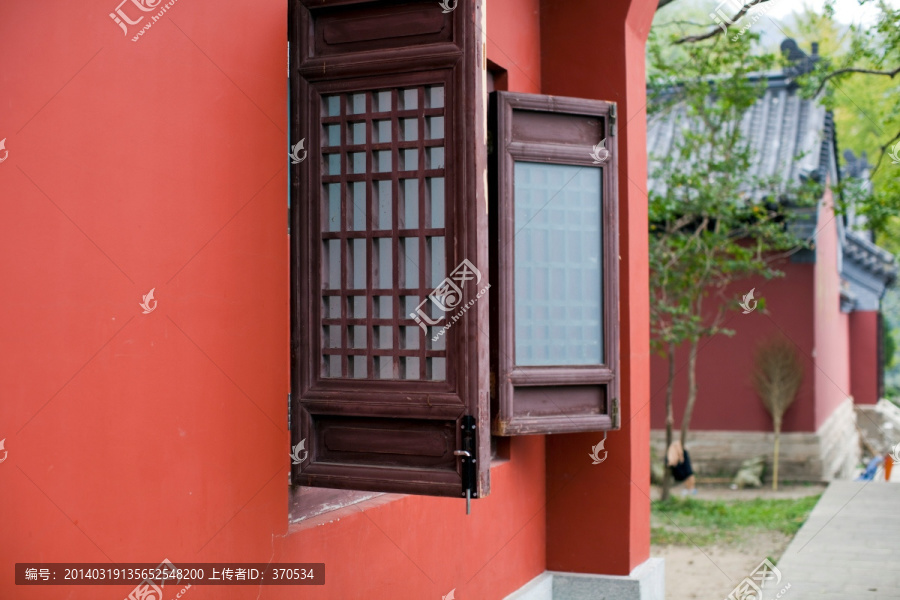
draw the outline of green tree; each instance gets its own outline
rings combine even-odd
[[[896,255],[900,255],[900,129],[900,7],[881,0],[858,0],[861,7],[875,7],[878,15],[874,26],[845,26],[834,21],[834,0],[827,0],[823,11],[818,13],[804,5],[792,26],[781,22],[776,28],[797,39],[803,48],[809,48],[812,42],[818,42],[821,58],[812,74],[799,78],[808,97],[817,96],[833,111],[841,150],[851,149],[858,157],[864,151],[875,166],[871,173],[871,185],[859,185],[858,181],[846,181],[834,191],[839,213],[853,207],[855,214],[864,216],[876,242]],[[685,48],[718,40],[729,40],[735,53],[754,52],[765,53],[761,48],[747,48],[741,35],[734,34],[755,16],[750,11],[764,11],[769,0],[748,0],[742,6],[724,5],[716,0],[660,0],[653,30],[669,34],[669,44],[658,53],[669,58],[689,56]],[[893,371],[886,371],[887,396],[900,396],[900,361],[895,361]],[[895,309],[885,308],[885,315],[894,337],[900,330],[900,317]],[[886,307],[900,307],[900,291],[896,287],[888,290],[883,301]],[[716,25],[709,15],[723,6],[733,12]]]
[[[845,210],[851,200],[857,213],[866,217],[870,228],[883,239],[886,245],[898,244],[896,234],[900,232],[900,181],[894,156],[900,157],[900,9],[882,0],[858,0],[861,7],[877,8],[877,19],[873,26],[855,25],[840,28],[834,21],[834,0],[826,0],[822,14],[804,6],[794,26],[788,28],[788,33],[808,42],[820,42],[822,59],[813,71],[800,79],[809,97],[823,95],[821,100],[834,111],[842,146],[858,154],[865,150],[875,162],[871,187],[864,191],[839,189],[838,210]],[[720,18],[718,26],[708,18],[694,17],[699,9],[697,0],[660,0],[658,10],[664,7],[669,23],[654,23],[657,28],[676,25],[682,33],[671,40],[673,47],[683,47],[718,39],[732,41],[732,52],[746,52],[735,33],[751,15],[751,10],[763,10],[770,0],[748,0],[739,9],[730,2],[732,14],[724,19]],[[711,0],[701,5],[712,12],[722,5]],[[683,17],[679,12],[683,9],[690,18]]]
[[[897,103],[900,98],[900,77],[856,72],[848,72],[825,82],[825,100],[833,111],[838,141],[842,150],[852,150],[857,157],[865,153],[871,161],[882,157],[882,147],[892,132],[900,132],[900,114]],[[820,13],[807,9],[798,15],[794,25],[785,27],[785,32],[796,39],[803,48],[820,41],[820,51],[827,63],[820,66],[818,73],[806,79],[808,93],[815,93],[825,76],[839,68],[854,65],[877,71],[880,65],[869,58],[859,47],[871,47],[874,42],[891,44],[892,36],[869,31],[867,36],[858,30],[837,24],[828,10]],[[839,209],[849,210],[854,202],[859,213],[869,220],[868,227],[874,230],[876,242],[896,255],[900,255],[900,219],[897,215],[900,201],[898,169],[889,152],[872,176],[871,188],[855,189],[855,182],[846,183],[836,196],[841,202]],[[887,290],[883,301],[885,354],[884,358],[886,397],[900,397],[900,364],[893,359],[895,340],[900,330],[900,315],[895,308],[900,305],[900,289],[894,287]],[[896,55],[896,50],[889,51],[883,56]],[[882,18],[888,17],[882,9]]]
[[[686,406],[681,421],[681,443],[685,447],[697,391],[696,364],[701,340],[718,334],[733,335],[723,324],[727,311],[738,307],[734,299],[724,298],[724,291],[732,282],[752,276],[771,278],[781,275],[773,263],[802,245],[787,226],[792,214],[781,201],[790,197],[796,205],[809,201],[810,190],[797,190],[786,182],[748,175],[755,158],[740,129],[740,120],[765,90],[765,81],[753,81],[749,75],[770,70],[776,57],[752,52],[759,38],[751,34],[732,43],[721,37],[698,41],[677,52],[670,52],[671,39],[652,33],[648,50],[651,84],[650,118],[671,110],[683,115],[680,133],[669,155],[660,157],[651,178],[664,184],[649,193],[652,345],[654,349],[667,357],[669,369],[666,397],[666,445],[671,445],[674,425],[673,403],[676,348],[686,343],[688,349]],[[670,480],[667,469],[663,487],[663,498],[668,497]]]

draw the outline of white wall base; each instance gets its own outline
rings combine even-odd
[[[546,571],[507,597],[503,600],[665,600],[665,583],[664,558],[650,558],[637,567],[627,576],[601,575]]]

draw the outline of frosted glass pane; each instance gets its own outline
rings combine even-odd
[[[522,366],[580,365],[598,365],[603,363],[602,274],[601,170],[594,168],[523,162],[515,162],[515,364]]]

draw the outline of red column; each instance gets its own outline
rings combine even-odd
[[[855,404],[874,404],[879,400],[878,388],[879,362],[880,358],[878,352],[878,311],[857,311],[850,314],[850,371],[851,391]]]
[[[625,575],[649,557],[649,302],[648,282],[645,44],[657,0],[622,0],[599,2],[595,0],[541,0],[542,93],[615,101],[618,105],[618,132],[614,147],[619,152],[620,240],[620,287],[622,430],[610,433],[605,447],[609,452],[606,462],[593,466],[587,454],[603,437],[598,433],[547,436],[547,568],[551,570],[602,574]]]

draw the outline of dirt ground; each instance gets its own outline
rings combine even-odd
[[[669,545],[652,545],[651,556],[665,558],[666,600],[715,600],[726,598],[739,582],[753,571],[765,557],[770,556],[778,560],[791,541],[791,537],[778,532],[770,531],[751,534],[734,543],[700,548],[693,546]],[[798,498],[823,493],[825,486],[816,485],[783,486],[777,491],[765,488],[758,490],[731,490],[727,487],[699,487],[696,498],[710,500],[746,500],[756,498]],[[659,498],[659,490],[654,488],[653,499]],[[674,493],[679,494],[680,490],[676,488]]]

